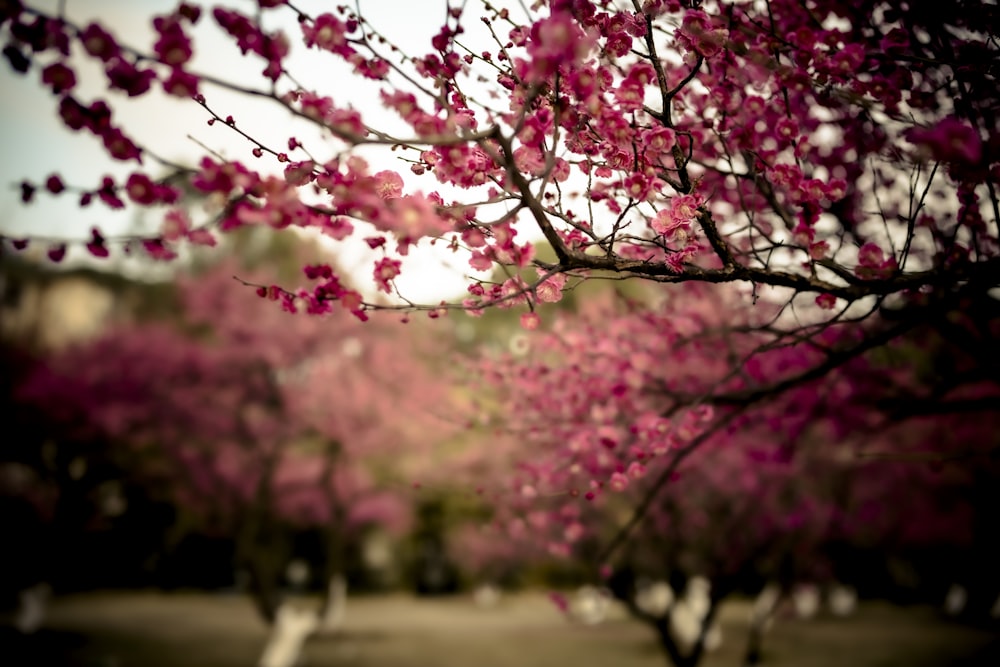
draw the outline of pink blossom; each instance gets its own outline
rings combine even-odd
[[[629,485],[629,479],[626,475],[619,472],[615,472],[610,477],[608,485],[610,489],[616,492],[623,492]]]
[[[401,267],[401,261],[390,258],[381,258],[375,265],[374,272],[374,276],[376,283],[381,290],[387,293],[391,293],[391,282],[395,277],[399,275]]]
[[[407,245],[414,244],[420,239],[426,236],[436,236],[448,230],[450,226],[437,212],[435,202],[420,192],[388,200],[387,216],[377,221],[380,226],[393,232],[398,238],[404,253]]]
[[[834,295],[826,293],[817,296],[815,300],[816,304],[822,309],[831,310],[836,307],[837,299]]]
[[[337,216],[320,225],[320,228],[323,234],[337,240],[342,240],[352,234],[354,230],[353,226],[347,218]]]
[[[584,527],[581,523],[574,521],[565,527],[563,534],[563,539],[569,543],[574,543],[580,540],[584,536],[586,531]]]
[[[679,34],[695,52],[706,58],[711,58],[720,53],[728,38],[728,31],[701,10],[688,10],[685,14],[680,28]]]
[[[105,70],[111,87],[124,91],[131,97],[143,95],[150,90],[152,83],[156,76],[152,69],[143,69],[124,59],[119,58],[112,61],[111,65]]]
[[[486,237],[482,230],[475,226],[470,225],[463,230],[461,236],[462,242],[467,246],[473,248],[478,248],[484,246],[486,243]]]
[[[871,242],[867,242],[858,250],[858,265],[855,270],[856,275],[863,278],[884,278],[893,272],[897,266],[895,258],[891,256],[886,257],[881,247]]]
[[[487,271],[491,269],[493,265],[493,260],[488,252],[478,250],[471,253],[469,261],[470,266],[477,271]]]
[[[643,146],[644,154],[647,160],[655,163],[665,155],[669,155],[676,140],[673,130],[661,127],[659,128],[647,129],[642,131],[641,136]]]
[[[198,78],[194,75],[177,68],[173,68],[170,74],[162,83],[163,90],[170,95],[183,98],[189,98],[197,95],[199,82]]]
[[[103,176],[101,186],[96,192],[98,198],[111,209],[116,210],[124,208],[125,204],[117,194],[117,187],[113,179],[109,176]]]
[[[162,239],[143,239],[141,242],[143,248],[152,259],[159,261],[169,261],[177,258],[177,253],[165,244]]]
[[[376,188],[376,192],[380,198],[385,199],[399,198],[402,194],[403,182],[401,177],[397,172],[386,170],[375,173],[373,177],[377,183]]]
[[[192,185],[201,192],[208,193],[216,192],[224,195],[228,195],[237,189],[247,189],[255,180],[241,164],[231,162],[217,163],[209,157],[201,159],[199,172],[192,180]]]
[[[586,67],[575,68],[570,75],[569,82],[575,94],[581,99],[587,99],[596,93],[598,89],[598,79],[595,72],[591,69]]]
[[[559,11],[546,18],[537,21],[531,28],[527,49],[532,60],[531,65],[533,75],[539,79],[548,77],[560,66],[572,64],[584,58],[589,51],[594,41],[593,37],[585,33],[570,13]]]
[[[53,174],[46,179],[45,188],[52,194],[59,194],[65,190],[65,186],[59,175]]]
[[[906,131],[905,136],[911,143],[923,147],[929,154],[932,159],[944,161],[956,161],[974,164],[980,161],[982,153],[982,142],[978,131],[963,121],[953,116],[949,116],[930,128],[913,127]]]
[[[531,331],[537,329],[540,325],[541,320],[538,314],[532,311],[532,312],[523,313],[520,317],[520,324],[523,329]]]
[[[218,244],[215,237],[209,230],[202,228],[198,228],[189,231],[186,236],[187,240],[194,245],[200,245],[208,247],[214,247]]]
[[[820,241],[811,243],[809,246],[809,253],[811,258],[815,260],[820,260],[825,259],[828,255],[830,250],[828,241],[822,240]]]
[[[827,184],[825,196],[829,201],[833,202],[838,201],[846,195],[847,185],[845,179],[833,179]]]
[[[113,37],[101,26],[96,23],[91,23],[80,33],[80,39],[85,49],[90,55],[98,58],[106,62],[117,56],[120,52],[120,48]]]
[[[58,263],[64,259],[66,251],[66,244],[56,244],[49,247],[47,251],[47,256],[49,260]]]
[[[560,301],[563,295],[563,289],[566,282],[566,278],[565,274],[559,273],[548,277],[536,287],[536,295],[541,302],[554,303]]]
[[[698,209],[705,202],[700,194],[694,194],[676,196],[671,201],[669,207],[658,212],[651,222],[651,226],[654,231],[668,239],[683,243],[687,240],[691,224],[698,214]]]
[[[307,184],[315,179],[315,172],[316,166],[314,162],[310,160],[290,163],[284,168],[284,178],[287,183],[294,186],[299,186]]]
[[[96,227],[91,229],[91,238],[86,245],[87,250],[94,256],[100,258],[106,258],[110,255],[103,236]]]
[[[344,55],[350,55],[353,51],[348,45],[346,36],[347,28],[345,24],[333,15],[329,13],[324,13],[315,17],[312,22],[306,21],[301,21],[301,27],[307,46],[316,46],[321,49]]]
[[[125,188],[128,196],[133,202],[143,205],[148,205],[158,201],[158,193],[155,185],[151,179],[145,174],[138,172],[134,172],[128,177]]]
[[[369,79],[378,80],[384,79],[390,72],[390,64],[386,60],[379,58],[373,58],[371,59],[359,59],[355,61],[355,73]]]
[[[181,22],[175,17],[165,17],[161,16],[154,19],[153,26],[160,36],[154,45],[154,49],[161,62],[175,68],[187,62],[193,56],[193,50],[190,39],[184,32]]]
[[[135,160],[141,163],[141,151],[135,143],[120,130],[114,128],[110,128],[102,134],[103,143],[109,154],[115,159],[124,161],[131,160]]]
[[[630,478],[635,480],[640,479],[646,474],[646,468],[643,464],[633,461],[635,462],[630,463],[626,472],[626,475]]]
[[[42,72],[42,82],[50,87],[53,93],[58,95],[73,88],[76,84],[76,78],[73,70],[61,62],[57,62],[45,68]]]
[[[863,245],[858,252],[858,259],[859,265],[868,268],[877,268],[881,266],[884,261],[884,257],[882,249],[876,244],[870,242]]]

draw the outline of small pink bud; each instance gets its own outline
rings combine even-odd
[[[837,298],[831,294],[825,293],[817,296],[815,302],[821,309],[830,310],[836,306]]]
[[[540,323],[540,318],[536,312],[529,312],[521,315],[520,320],[521,327],[528,331],[537,329]]]

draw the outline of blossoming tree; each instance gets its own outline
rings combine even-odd
[[[289,315],[256,298],[230,279],[234,268],[227,263],[186,281],[179,287],[184,322],[135,324],[114,330],[94,343],[66,351],[25,382],[20,394],[55,419],[71,419],[77,428],[111,443],[128,463],[130,473],[168,492],[170,500],[211,525],[220,526],[235,539],[238,565],[249,572],[251,592],[260,613],[270,623],[282,618],[281,582],[290,554],[291,529],[314,529],[323,535],[325,555],[320,574],[333,586],[317,620],[342,607],[340,583],[345,573],[347,548],[374,525],[399,536],[408,526],[412,502],[411,480],[418,476],[432,445],[448,436],[447,424],[433,411],[447,402],[439,387],[429,381],[429,367],[422,364],[418,332],[392,320],[363,324],[343,312],[320,318]]]
[[[895,320],[836,356],[839,361],[878,345],[970,298],[976,300],[997,285],[997,140],[994,7],[972,2],[952,3],[946,11],[929,13],[875,2],[859,5],[773,1],[761,3],[555,0],[509,9],[489,3],[449,7],[424,53],[401,53],[362,8],[311,12],[290,2],[260,0],[257,14],[216,6],[208,17],[191,2],[151,19],[156,38],[152,45],[131,44],[99,21],[85,24],[15,1],[4,5],[5,54],[15,71],[40,76],[68,129],[94,135],[111,157],[136,168],[125,178],[71,186],[55,173],[43,183],[22,182],[23,200],[76,193],[82,205],[150,207],[164,212],[161,233],[122,240],[158,259],[173,257],[177,243],[214,244],[216,232],[251,225],[316,229],[338,240],[360,235],[376,253],[371,272],[378,288],[391,295],[410,247],[433,238],[467,257],[471,270],[506,270],[505,280],[471,279],[462,307],[473,314],[490,305],[522,306],[524,326],[538,326],[537,304],[560,299],[566,288],[595,275],[673,283],[737,283],[750,299],[775,295],[789,312],[812,305],[806,330],[785,320],[767,332],[774,343],[893,310]],[[209,150],[196,166],[172,165],[115,121],[114,107],[157,90],[203,107],[208,122],[246,142],[247,159],[223,159]],[[299,84],[290,66],[294,44],[377,88],[379,103],[399,117],[377,126],[343,97]],[[374,307],[418,308],[418,304],[369,302],[328,268],[312,268],[305,287],[271,285],[260,292],[317,314],[341,306],[362,318]],[[246,85],[195,67],[193,29],[209,21],[263,68],[261,85]],[[214,92],[227,91],[287,111],[294,127],[319,131],[320,138],[306,147],[293,131],[278,144],[258,138],[236,108],[216,106]],[[104,70],[109,98],[81,99],[75,69],[86,61]],[[179,203],[178,177],[217,203],[214,215],[194,221]],[[95,228],[85,245],[93,255],[106,256],[113,241]],[[537,260],[532,240],[541,237],[553,249],[555,261]],[[178,170],[170,179],[155,179],[148,168],[158,161]],[[380,147],[403,168],[370,167]],[[298,35],[267,28],[293,16]],[[55,261],[63,256],[66,244],[53,242],[48,251]]]
[[[160,233],[119,239],[92,228],[84,244],[92,255],[105,257],[118,242],[158,259],[170,259],[180,243],[214,244],[219,233],[251,225],[313,229],[344,243],[361,238],[374,253],[367,269],[387,301],[363,296],[329,266],[308,266],[302,284],[256,285],[260,295],[317,315],[343,309],[365,320],[373,309],[482,312],[487,307],[519,307],[525,328],[540,327],[546,302],[555,302],[588,278],[637,279],[663,284],[670,296],[688,304],[705,284],[733,284],[723,308],[759,304],[755,314],[736,323],[742,336],[718,338],[713,315],[692,304],[675,317],[651,317],[642,339],[699,340],[722,351],[670,378],[666,386],[684,453],[740,423],[733,408],[789,392],[788,406],[837,369],[916,331],[991,340],[1000,263],[998,247],[1000,159],[995,5],[965,0],[934,8],[885,2],[632,0],[440,3],[441,23],[418,48],[402,51],[397,36],[380,30],[377,9],[259,0],[255,9],[181,3],[175,11],[152,17],[153,44],[133,44],[113,26],[15,0],[2,5],[5,54],[14,70],[41,79],[67,129],[90,136],[130,173],[75,185],[57,174],[21,185],[22,198],[79,196],[80,205],[137,206],[163,211]],[[122,105],[159,92],[199,108],[213,129],[244,142],[244,158],[225,158],[209,144],[196,164],[173,164],[120,121]],[[469,262],[468,297],[457,304],[413,304],[397,286],[410,250],[433,241]],[[999,365],[992,345],[984,344],[979,367],[965,374],[947,374],[912,398],[917,404],[965,411],[984,405],[977,388]],[[625,359],[594,347],[606,340],[587,328],[566,332],[600,369],[611,396],[628,396],[656,355]],[[194,34],[210,24],[261,70],[257,83],[238,81],[197,58]],[[287,112],[290,130],[256,126],[246,110],[253,103]],[[187,214],[175,179],[182,179],[215,204],[202,218]],[[77,79],[84,62],[102,70],[109,95],[86,98]],[[659,434],[662,408],[648,407],[638,431]],[[352,104],[353,90],[374,89],[372,109]],[[64,240],[40,239],[55,262],[66,253]],[[296,72],[293,62],[303,52],[316,58],[313,70]],[[629,485],[629,468],[608,472],[607,484]],[[615,429],[585,436],[619,443]],[[21,249],[33,240],[19,235],[8,244]],[[539,238],[555,258],[540,260]],[[152,175],[165,164],[173,173],[166,179]],[[158,129],[185,137],[185,127]],[[771,353],[790,349],[782,363]],[[342,77],[354,77],[349,96]]]
[[[566,284],[600,271],[664,282],[737,282],[754,288],[777,287],[815,300],[834,321],[852,303],[954,299],[957,293],[980,293],[996,284],[997,196],[995,45],[989,33],[995,7],[964,1],[931,13],[879,3],[718,2],[553,0],[507,10],[488,2],[449,7],[424,53],[400,53],[367,16],[345,6],[314,13],[281,0],[259,0],[255,15],[219,6],[206,15],[191,2],[153,19],[154,44],[132,44],[101,23],[75,24],[66,14],[48,13],[18,0],[4,4],[5,54],[14,70],[41,77],[68,128],[93,135],[112,158],[136,166],[127,179],[71,186],[54,173],[45,183],[22,183],[24,199],[76,192],[81,202],[166,208],[162,233],[138,240],[152,257],[168,257],[177,242],[212,243],[214,231],[254,225],[310,227],[339,238],[361,233],[384,254],[374,262],[374,278],[389,293],[409,247],[435,236],[467,252],[471,269],[532,265],[532,238],[542,235],[555,251],[555,262],[536,262],[537,279],[513,277],[499,285],[473,279],[466,309],[503,301],[527,304],[557,299]],[[204,107],[208,121],[246,139],[247,160],[223,160],[212,154],[181,173],[222,205],[212,220],[194,221],[176,207],[179,189],[147,172],[160,159],[115,121],[114,106],[157,90]],[[357,78],[376,82],[382,105],[396,112],[400,121],[376,128],[341,95],[302,87],[287,66],[293,47],[321,51],[331,64],[346,63]],[[227,90],[286,109],[292,121],[321,129],[326,142],[305,147],[293,134],[279,146],[261,143],[236,109],[215,106],[213,91]],[[261,86],[246,86],[192,66],[194,26],[210,20],[247,56],[263,65]],[[314,285],[300,295],[315,312],[338,303],[359,315],[374,306],[332,276],[313,273]],[[108,99],[80,99],[75,68],[85,60],[105,69]],[[360,150],[369,146],[394,152],[405,169],[372,170]],[[86,246],[97,256],[106,254],[111,241],[95,228]],[[297,34],[267,30],[267,25],[289,15],[297,20]],[[486,24],[485,43],[469,43],[473,22]],[[50,253],[57,260],[65,247],[56,243]]]
[[[813,340],[762,350],[751,325],[761,309],[742,308],[730,292],[702,287],[654,304],[637,300],[591,300],[583,314],[562,316],[551,332],[532,336],[527,350],[481,361],[481,377],[498,391],[504,409],[494,421],[509,442],[487,489],[496,522],[505,539],[547,544],[552,555],[582,557],[604,572],[609,587],[640,618],[653,626],[672,664],[697,665],[709,639],[718,602],[760,580],[775,580],[786,592],[798,581],[829,582],[846,565],[834,558],[838,544],[904,555],[930,547],[951,552],[950,567],[958,567],[971,544],[996,554],[996,540],[975,525],[991,514],[990,505],[970,491],[989,487],[976,477],[995,479],[996,419],[986,406],[1000,397],[995,381],[981,383],[967,396],[983,409],[974,421],[948,411],[896,414],[872,402],[898,394],[916,397],[924,390],[918,366],[922,354],[937,358],[961,373],[975,370],[957,351],[890,348],[909,364],[866,355],[780,392],[771,390],[816,364]],[[642,580],[708,578],[707,594],[679,596],[654,608],[642,602]]]

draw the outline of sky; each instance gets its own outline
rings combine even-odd
[[[98,203],[80,210],[73,196],[51,197],[42,194],[29,206],[21,205],[19,183],[25,179],[41,184],[50,173],[59,172],[66,182],[94,188],[106,173],[122,180],[137,167],[134,162],[125,164],[106,158],[99,141],[87,133],[72,133],[64,128],[56,113],[56,99],[40,85],[40,67],[19,76],[6,65],[0,68],[0,142],[3,158],[0,162],[0,230],[4,235],[81,239],[88,236],[90,228],[97,225],[108,236],[158,229],[161,214],[131,210],[114,213]],[[206,153],[200,143],[227,157],[250,161],[251,146],[223,126],[208,127],[206,112],[192,101],[172,98],[157,92],[132,100],[103,90],[104,74],[84,57],[73,62],[80,82],[74,94],[83,101],[111,96],[115,122],[154,152],[181,164],[194,164]],[[307,49],[295,39],[300,34],[293,12],[283,9],[271,12],[268,28],[281,26],[294,39],[289,68],[301,82],[357,107],[372,124],[399,122],[377,104],[377,86],[360,81],[333,58]],[[430,39],[442,25],[446,9],[446,0],[360,0],[361,10],[373,25],[408,53],[427,53]],[[148,51],[153,41],[152,16],[173,10],[177,0],[65,0],[67,17],[82,26],[97,18],[122,41]],[[232,114],[243,129],[273,146],[283,145],[292,134],[310,145],[322,147],[322,140],[309,124],[293,122],[289,114],[272,103],[251,101],[208,85],[202,90],[221,115]],[[464,291],[465,261],[450,253],[426,249],[411,252],[397,286],[408,299],[433,303]],[[195,56],[190,69],[260,87],[263,62],[254,56],[242,59],[236,46],[223,36],[209,14],[203,16],[195,32]],[[363,279],[370,274],[369,251],[360,241],[343,249],[346,267],[360,266]],[[364,153],[374,170],[396,168],[408,175],[391,154],[382,150]],[[477,3],[469,1],[468,40],[482,39]],[[331,4],[321,0],[300,0],[295,6],[314,15]],[[256,2],[232,0],[227,4],[251,14]],[[52,12],[58,3],[54,0],[39,0],[29,3]],[[155,177],[158,167],[148,160],[145,166]],[[77,261],[87,261],[82,248],[76,254]],[[426,179],[415,186],[429,189]]]

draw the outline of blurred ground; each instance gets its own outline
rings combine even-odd
[[[476,608],[468,597],[417,599],[406,596],[357,597],[349,601],[346,625],[341,635],[313,638],[306,647],[304,667],[498,667],[571,666],[663,667],[667,665],[649,629],[626,618],[624,612],[615,608],[605,623],[589,627],[572,624],[556,611],[543,593],[508,595],[493,609]],[[266,639],[266,630],[253,613],[248,599],[235,595],[138,593],[92,594],[57,598],[45,629],[25,640],[5,629],[0,643],[0,666],[157,667],[194,666],[217,667],[253,667]],[[928,667],[937,665],[1000,666],[1000,642],[996,631],[968,627],[942,619],[936,611],[925,607],[901,608],[882,603],[864,603],[853,617],[842,619],[825,616],[806,621],[788,618],[778,622],[765,640],[764,666]],[[709,667],[740,665],[748,603],[735,601],[722,609],[724,646],[703,663]]]

